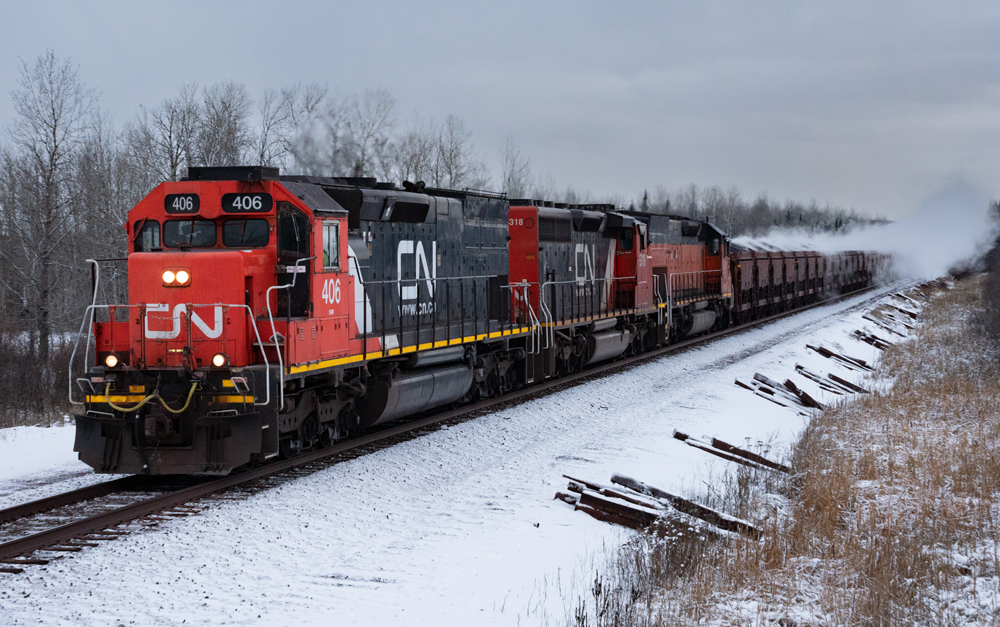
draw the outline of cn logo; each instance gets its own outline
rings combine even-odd
[[[172,328],[168,331],[154,331],[149,328],[150,313],[159,312],[170,312],[170,304],[149,304],[146,309],[147,313],[144,331],[146,339],[162,339],[167,340],[176,338],[180,335],[181,327],[181,312],[189,316],[191,321],[208,339],[215,339],[221,336],[223,328],[223,312],[221,306],[214,306],[214,326],[210,328],[200,316],[194,312],[187,313],[186,304],[179,304],[174,307],[171,318]],[[167,318],[156,316],[151,316],[162,320]]]
[[[433,299],[436,274],[436,242],[431,242],[431,261],[429,265],[422,242],[415,242],[411,240],[400,240],[397,249],[397,275],[400,280],[398,286],[401,301],[418,299],[418,281],[424,277],[429,295]],[[415,272],[415,280],[403,280],[404,257],[414,256],[412,261]],[[406,263],[411,263],[407,258]]]
[[[578,287],[582,287],[587,283],[595,280],[596,276],[595,269],[595,264],[596,252],[593,245],[587,245],[583,243],[577,243],[575,249],[575,277]]]

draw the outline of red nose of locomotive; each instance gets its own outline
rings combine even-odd
[[[141,304],[132,319],[130,336],[133,352],[140,360],[140,368],[184,368],[192,370],[205,367],[243,366],[248,363],[249,343],[248,314],[243,253],[239,251],[218,251],[133,253],[129,258],[130,302]]]

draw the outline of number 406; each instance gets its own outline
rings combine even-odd
[[[324,301],[330,304],[341,302],[341,286],[340,279],[329,279],[323,283],[322,296]]]

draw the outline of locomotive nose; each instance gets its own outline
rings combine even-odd
[[[246,361],[247,323],[244,288],[244,259],[238,251],[210,251],[182,252],[135,253],[129,257],[130,302],[138,307],[130,333],[134,351],[146,367],[196,368],[207,367],[219,361],[226,365],[241,365]]]

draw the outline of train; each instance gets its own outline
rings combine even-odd
[[[805,251],[763,252],[738,248],[711,222],[597,204],[581,205],[514,199],[490,192],[430,188],[420,182],[397,185],[372,179],[282,175],[276,168],[256,167],[190,167],[184,180],[161,183],[128,213],[127,303],[97,303],[103,262],[93,260],[94,300],[87,308],[70,365],[70,401],[75,406],[75,452],[99,473],[162,475],[221,475],[331,444],[357,432],[439,408],[474,402],[688,338],[741,324],[869,286],[885,268],[885,255],[856,251],[827,256]]]

